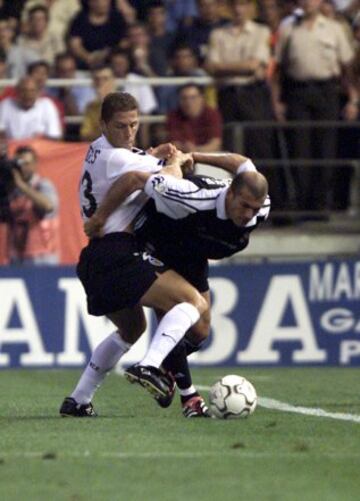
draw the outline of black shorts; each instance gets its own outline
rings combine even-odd
[[[184,278],[201,293],[208,291],[209,287],[208,279],[209,271],[208,259],[197,256],[190,257],[170,255],[167,253],[154,251],[154,255],[164,262],[167,268],[175,271]]]
[[[88,311],[91,315],[99,316],[113,313],[122,309],[135,306],[157,278],[157,273],[163,273],[167,269],[164,264],[139,248],[134,236],[124,232],[107,234],[102,238],[90,240],[89,245],[82,250],[77,268],[77,274],[86,292]]]

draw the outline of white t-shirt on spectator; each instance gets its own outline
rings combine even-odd
[[[0,130],[4,131],[8,139],[26,139],[40,135],[55,139],[61,138],[62,134],[62,128],[59,113],[54,104],[48,97],[39,97],[32,108],[26,110],[19,107],[15,99],[11,98],[4,99],[0,104]]]

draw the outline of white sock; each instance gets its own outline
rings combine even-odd
[[[151,366],[159,368],[162,362],[183,337],[188,329],[200,318],[199,312],[191,303],[183,302],[175,306],[166,313],[158,325],[149,348],[144,358],[140,363],[142,365]]]
[[[117,363],[122,356],[128,351],[131,345],[122,339],[118,331],[115,331],[99,344],[95,349],[88,364],[85,369],[76,387],[71,395],[79,404],[87,404],[91,401],[97,389],[99,388],[106,376]]]
[[[197,393],[197,391],[193,384],[189,388],[183,389],[178,389],[181,396],[188,396],[192,394]]]

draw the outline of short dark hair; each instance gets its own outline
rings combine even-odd
[[[31,75],[34,70],[39,67],[45,67],[49,74],[50,72],[51,67],[50,65],[47,61],[43,60],[39,60],[31,63],[27,66],[27,70],[26,70],[28,75]]]
[[[146,15],[148,15],[149,11],[153,9],[160,8],[166,10],[166,8],[165,4],[163,0],[151,0],[146,7]]]
[[[55,60],[55,64],[56,64],[60,61],[68,59],[72,59],[72,60],[76,61],[76,60],[72,53],[64,51],[65,52],[61,52],[57,54],[56,53]]]
[[[129,50],[124,48],[116,47],[117,48],[113,48],[108,56],[107,60],[109,63],[110,64],[113,57],[115,57],[118,55],[122,56],[127,59],[130,60],[130,54]]]
[[[108,94],[104,99],[102,103],[101,112],[101,120],[106,123],[111,120],[115,113],[120,112],[125,112],[134,110],[139,111],[139,105],[137,101],[131,94],[124,92],[114,92]]]
[[[35,13],[39,11],[44,13],[48,21],[49,17],[49,12],[48,8],[44,5],[40,4],[36,4],[38,5],[35,5],[31,8],[28,11],[28,15],[29,17],[33,15]]]
[[[91,75],[93,75],[93,74],[103,70],[110,70],[113,74],[113,70],[111,66],[111,65],[105,62],[101,63],[100,63],[91,68]]]
[[[196,88],[202,96],[203,94],[204,96],[204,90],[203,86],[198,84],[194,82],[190,82],[180,86],[177,90],[177,94],[179,95],[181,94],[183,90],[190,88]]]
[[[15,156],[17,156],[28,153],[32,154],[33,157],[35,161],[36,161],[38,157],[36,152],[31,146],[23,145],[18,147],[17,148],[15,151]]]
[[[259,199],[265,197],[268,193],[268,184],[266,178],[260,173],[256,171],[254,172],[243,172],[236,175],[233,180],[230,186],[231,191],[236,195],[240,195],[240,194],[243,189],[247,189],[255,199]]]
[[[178,41],[180,42],[175,43],[172,48],[171,55],[173,57],[180,51],[186,50],[190,52],[191,52],[194,57],[198,57],[197,56],[195,49],[188,43],[183,41]]]

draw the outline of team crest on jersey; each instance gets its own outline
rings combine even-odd
[[[152,182],[154,190],[160,193],[161,193],[165,192],[166,188],[164,181],[165,181],[163,176],[157,176],[152,179]]]

